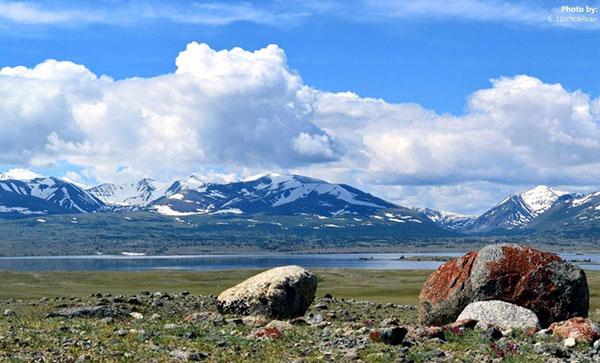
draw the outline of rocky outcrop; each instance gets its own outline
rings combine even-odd
[[[62,317],[63,318],[96,318],[119,317],[126,315],[127,313],[123,310],[107,306],[84,306],[86,307],[69,308],[63,309],[53,312],[47,313],[46,318]]]
[[[559,256],[528,247],[511,244],[487,245],[478,252],[471,252],[460,258],[452,260],[441,266],[428,278],[420,294],[419,315],[423,324],[442,325],[454,321],[468,304],[478,301],[497,300],[509,302],[531,310],[538,316],[541,326],[545,327],[551,323],[578,316],[587,316],[589,304],[589,293],[585,273],[573,264],[561,260]]]
[[[530,310],[507,302],[495,300],[489,301],[481,301],[472,303],[467,306],[458,317],[457,321],[463,321],[467,319],[478,320],[477,327],[485,329],[491,326],[504,330],[509,329],[517,329],[528,330],[532,328],[539,328],[539,321],[537,316]]]
[[[260,315],[278,319],[287,319],[302,316],[313,301],[317,286],[317,279],[314,274],[298,266],[286,266],[276,268],[260,273],[221,293],[217,299],[219,312],[243,315]]]
[[[596,340],[600,338],[600,327],[587,318],[576,317],[564,321],[551,324],[548,330],[554,335],[566,339],[571,338],[578,342],[589,344],[592,344]]]

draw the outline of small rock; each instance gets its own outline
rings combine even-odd
[[[139,320],[144,318],[143,314],[142,314],[138,312],[132,312],[128,314],[130,315],[130,316],[135,319]]]
[[[92,362],[92,359],[90,355],[88,354],[83,354],[78,357],[75,362],[78,363],[83,363]]]
[[[274,327],[269,327],[271,328],[264,327],[266,328],[261,328],[254,331],[250,334],[250,338],[253,338],[261,340],[264,339],[274,340],[283,337],[283,334],[278,328]]]
[[[189,361],[199,361],[207,359],[210,356],[206,353],[202,352],[192,352],[181,350],[174,350],[169,353],[169,355],[173,358],[178,360]]]
[[[600,338],[600,328],[588,318],[575,317],[564,321],[551,324],[549,328],[553,335],[563,338],[573,338],[578,342],[582,342],[587,344],[591,344],[595,341]]]
[[[394,326],[398,326],[400,325],[397,319],[393,318],[387,318],[381,321],[380,326],[385,327]]]
[[[571,337],[566,339],[563,341],[563,346],[568,349],[574,348],[576,346],[576,342],[575,338]]]
[[[483,335],[489,340],[495,341],[498,340],[503,337],[502,333],[498,328],[494,327],[490,327],[486,329]]]
[[[403,327],[399,327],[395,327],[387,328],[377,331],[372,331],[368,337],[373,341],[378,342],[382,342],[389,345],[398,345],[402,343],[407,333],[407,329]]]
[[[312,325],[316,325],[321,323],[322,321],[323,323],[323,318],[321,314],[316,314],[314,315],[308,317],[310,318],[306,319],[306,320],[308,324]]]
[[[315,309],[320,310],[327,310],[329,308],[327,304],[322,302],[319,303],[315,305]]]
[[[3,312],[3,316],[6,317],[11,317],[16,316],[16,314],[13,310],[9,309],[5,309]]]
[[[115,334],[118,336],[123,337],[121,336],[126,336],[128,333],[128,331],[124,329],[121,329],[117,330]]]
[[[168,324],[164,324],[163,328],[166,330],[170,330],[178,328],[178,325],[173,323],[166,323]]]
[[[598,350],[596,351],[600,350],[600,339],[598,340],[596,340],[593,344],[593,349]]]
[[[549,335],[551,332],[550,330],[546,328],[547,329],[542,329],[536,332],[536,336],[540,337]]]
[[[276,328],[282,332],[288,331],[289,330],[293,327],[291,323],[285,321],[277,320],[273,320],[264,327],[266,328]]]
[[[124,311],[105,306],[87,306],[89,307],[70,308],[48,313],[45,318],[61,317],[68,318],[97,318],[114,317],[118,317],[123,315],[126,313]]]
[[[538,318],[534,312],[530,310],[520,306],[506,302],[497,300],[492,300],[488,301],[480,301],[469,304],[461,313],[456,321],[467,319],[478,320],[477,327],[485,329],[489,326],[494,326],[503,330],[514,328],[525,330],[539,327],[539,322]]]

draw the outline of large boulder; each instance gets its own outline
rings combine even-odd
[[[309,306],[313,302],[317,286],[317,279],[314,274],[298,266],[284,266],[265,271],[252,277],[233,287],[222,292],[217,299],[218,308],[221,313],[227,313],[243,315],[260,315],[278,319],[288,319],[304,315]]]
[[[478,320],[478,327],[485,328],[489,326],[494,326],[503,330],[510,329],[518,329],[527,330],[532,328],[536,329],[539,328],[539,320],[535,313],[530,310],[520,306],[502,301],[497,300],[481,301],[470,303],[461,313],[456,321],[463,321],[467,319]]]
[[[495,244],[486,246],[478,252],[471,252],[460,258],[452,260],[441,266],[429,276],[420,293],[419,315],[422,323],[432,325],[442,325],[454,321],[468,304],[476,301],[497,300],[509,302],[532,310],[538,317],[542,328],[553,322],[565,320],[577,316],[587,317],[589,302],[589,293],[585,273],[573,264],[562,260],[558,255],[514,244]]]

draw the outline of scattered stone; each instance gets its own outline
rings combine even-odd
[[[118,336],[123,337],[121,336],[126,336],[128,333],[128,331],[124,329],[121,329],[117,330],[115,334]]]
[[[572,338],[579,342],[590,344],[600,338],[600,327],[587,318],[576,317],[561,322],[553,323],[549,328],[553,335],[563,338]]]
[[[83,363],[92,362],[92,357],[88,354],[82,354],[84,355],[80,355],[75,361],[77,363]]]
[[[398,345],[402,343],[408,331],[405,327],[397,327],[386,328],[379,330],[372,331],[369,335],[370,339],[375,342],[382,342],[389,345]]]
[[[492,326],[489,326],[485,331],[483,335],[488,339],[494,341],[501,339],[503,336],[502,332],[496,327]]]
[[[206,359],[210,356],[206,353],[202,352],[193,352],[181,350],[174,350],[169,353],[170,357],[171,357],[178,360],[187,361],[201,361]]]
[[[422,323],[430,325],[443,325],[455,320],[467,305],[475,301],[500,300],[512,303],[532,310],[537,316],[543,328],[551,323],[577,316],[587,316],[589,304],[589,293],[585,273],[573,264],[562,260],[558,255],[513,244],[496,244],[486,246],[478,252],[471,252],[460,258],[451,260],[441,266],[429,276],[421,291],[419,299],[419,316]]]
[[[469,304],[461,313],[457,319],[458,321],[467,319],[478,320],[476,327],[485,329],[489,326],[494,326],[500,329],[509,329],[514,328],[524,330],[531,328],[539,328],[539,321],[536,315],[530,310],[507,302],[495,300],[489,301],[480,301]]]
[[[317,325],[323,322],[323,318],[321,314],[310,315],[306,320],[308,324],[313,325]]]
[[[207,312],[194,313],[187,316],[183,319],[187,322],[209,321],[215,325],[223,325],[225,322],[224,317],[219,313],[211,311],[205,311]]]
[[[563,341],[563,346],[568,349],[574,348],[576,345],[577,344],[575,338],[571,337],[567,338]]]
[[[394,326],[398,326],[400,325],[397,319],[393,318],[387,318],[381,321],[380,326],[385,327]]]
[[[256,275],[233,287],[222,292],[217,299],[217,305],[220,312],[244,315],[262,315],[278,319],[293,318],[303,315],[313,301],[317,285],[317,279],[314,274],[298,266],[285,266],[269,270]]]
[[[275,328],[284,333],[289,330],[294,326],[290,323],[285,321],[277,320],[272,320],[272,321],[268,323],[265,327],[266,328]]]
[[[329,308],[327,304],[323,302],[321,302],[316,305],[315,304],[315,309],[320,310],[327,310]]]
[[[130,316],[135,319],[140,320],[144,318],[144,315],[138,312],[132,312],[128,314],[130,315],[128,316]]]
[[[121,310],[105,306],[86,306],[88,307],[71,308],[63,309],[55,312],[51,312],[46,315],[46,318],[60,317],[67,318],[98,318],[115,317],[119,317],[125,315],[125,312]]]
[[[263,328],[257,329],[253,331],[250,335],[250,338],[254,338],[260,340],[265,340],[263,339],[271,340],[275,340],[280,338],[284,335],[282,331],[275,327],[265,327]]]
[[[436,339],[444,340],[446,339],[443,327],[429,326],[431,327],[417,326],[411,325],[406,327],[407,331],[406,337],[416,341]]]
[[[593,344],[593,349],[597,351],[600,350],[600,339],[598,340],[596,340]]]
[[[9,309],[5,309],[3,312],[3,316],[6,317],[11,317],[16,316],[16,314],[13,310]]]
[[[242,318],[242,321],[244,325],[254,327],[258,327],[263,326],[267,324],[267,320],[265,318],[258,316],[247,316]]]
[[[168,324],[164,324],[163,327],[166,330],[170,330],[177,329],[178,327],[178,325],[174,323],[166,323]]]

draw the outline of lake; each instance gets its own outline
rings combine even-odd
[[[124,271],[167,270],[208,271],[238,269],[263,269],[292,264],[310,268],[389,269],[421,269],[432,270],[437,268],[443,262],[435,261],[415,261],[398,259],[402,256],[406,258],[417,256],[462,256],[464,253],[401,253],[369,254],[361,253],[359,254],[284,254],[262,255],[198,255],[176,256],[114,256],[104,255],[82,256],[47,256],[25,257],[0,257],[0,270],[27,271]],[[600,270],[600,254],[586,254],[564,253],[560,256],[567,260],[590,260],[590,263],[578,263],[583,269]]]

